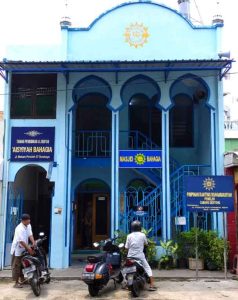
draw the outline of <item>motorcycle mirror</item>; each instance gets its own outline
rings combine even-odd
[[[44,232],[40,232],[39,235],[41,237],[43,237],[45,235]]]
[[[124,243],[120,243],[118,246],[119,248],[123,248],[124,247]]]
[[[93,245],[96,249],[99,245],[99,243],[98,242],[94,242]]]

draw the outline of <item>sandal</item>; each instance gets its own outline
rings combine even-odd
[[[156,291],[158,289],[155,287],[150,287],[149,286],[148,291]]]
[[[27,283],[27,279],[21,279],[17,282],[21,285],[26,284]]]
[[[14,283],[16,284],[12,287],[17,288],[23,288],[23,285],[19,283]]]

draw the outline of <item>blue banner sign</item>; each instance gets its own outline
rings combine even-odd
[[[148,207],[146,206],[136,206],[138,207],[134,207],[134,215],[139,217],[143,217],[148,215]]]
[[[185,189],[187,204],[187,208],[189,211],[200,212],[229,212],[234,211],[234,185],[232,176],[185,176]]]
[[[25,161],[35,162],[54,161],[54,151],[55,131],[55,127],[12,127],[11,138],[11,160],[16,162]]]
[[[119,153],[119,168],[161,168],[162,166],[162,151],[160,150],[120,150]]]

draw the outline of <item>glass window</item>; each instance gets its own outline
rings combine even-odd
[[[26,117],[26,118],[31,116],[32,114],[32,98],[30,97],[16,97],[13,102],[12,105],[11,110],[11,114],[14,114],[16,118],[17,117]]]
[[[57,74],[34,74],[28,75],[23,74],[19,75],[12,75],[12,85],[11,108],[11,118],[56,118],[56,100],[57,78]]]
[[[98,196],[96,199],[96,229],[96,235],[107,235],[108,231],[108,219],[107,215],[108,207],[108,202],[106,196]]]

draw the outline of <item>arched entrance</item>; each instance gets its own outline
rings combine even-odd
[[[98,179],[89,179],[84,181],[80,184],[76,190],[75,212],[74,249],[92,249],[92,244],[93,242],[108,238],[110,235],[110,189],[108,185],[103,181]]]
[[[46,171],[41,167],[33,165],[29,165],[20,169],[16,175],[15,180],[11,185],[13,190],[16,194],[21,192],[22,198],[22,212],[29,213],[31,217],[31,223],[34,237],[37,238],[40,232],[44,232],[47,237],[47,241],[45,242],[45,246],[48,250],[50,238],[51,207],[52,205],[51,201],[54,187],[54,183],[50,182],[46,177]]]

